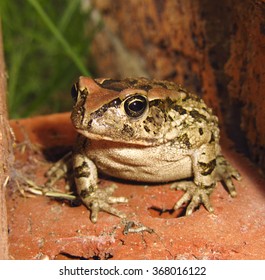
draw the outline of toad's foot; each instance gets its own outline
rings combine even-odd
[[[101,211],[107,212],[121,218],[126,218],[126,215],[122,212],[111,206],[110,204],[119,203],[124,203],[128,202],[128,199],[124,197],[116,197],[112,196],[112,194],[115,190],[118,187],[114,184],[104,189],[97,189],[93,192],[89,194],[83,193],[80,194],[81,197],[83,202],[87,207],[87,208],[91,210],[91,222],[96,223],[98,219],[98,213]]]
[[[209,212],[213,212],[213,208],[211,205],[209,197],[213,189],[213,187],[209,188],[205,188],[197,186],[194,182],[190,181],[181,181],[183,182],[178,182],[174,183],[171,185],[171,189],[183,190],[185,193],[177,202],[174,207],[174,211],[180,208],[184,203],[188,203],[188,205],[186,211],[186,215],[191,215],[197,207],[203,204],[205,207]]]
[[[241,181],[241,176],[237,170],[221,155],[217,157],[217,172],[218,180],[220,181],[226,186],[231,197],[235,197],[237,193],[235,187],[233,183],[232,178],[234,178],[239,181],[240,179]]]

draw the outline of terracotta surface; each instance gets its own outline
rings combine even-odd
[[[50,165],[43,155],[58,158],[62,152],[68,150],[74,139],[75,135],[71,126],[68,113],[10,122],[17,137],[17,145],[15,152],[17,160],[7,192],[9,236],[9,252],[12,259],[125,259],[265,259],[265,181],[261,177],[254,166],[250,164],[248,160],[227,150],[225,154],[244,176],[243,182],[235,182],[238,192],[237,198],[231,199],[220,183],[210,199],[215,207],[215,214],[210,214],[202,207],[189,217],[183,217],[180,212],[169,211],[183,192],[170,190],[168,185],[154,186],[132,185],[125,182],[115,182],[119,187],[115,194],[130,197],[129,204],[121,204],[116,207],[128,214],[128,221],[134,221],[137,225],[141,224],[153,229],[153,233],[148,232],[123,234],[125,222],[114,216],[100,212],[98,224],[92,224],[89,218],[89,212],[84,206],[72,207],[66,202],[52,200],[46,197],[25,197],[17,189],[23,190],[20,178],[21,173],[41,185],[45,180],[43,175]],[[110,180],[101,179],[101,187],[111,184]]]

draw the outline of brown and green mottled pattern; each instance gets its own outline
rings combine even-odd
[[[121,92],[130,89],[137,90],[133,92],[136,94],[139,88],[139,94],[145,90],[148,100],[148,113],[144,119],[124,123],[121,130],[124,139],[133,139],[139,135],[143,135],[142,131],[150,135],[149,139],[145,139],[146,142],[154,142],[154,139],[159,138],[166,143],[168,137],[173,137],[175,143],[179,141],[179,147],[186,149],[191,149],[194,145],[190,134],[197,134],[199,138],[204,136],[206,126],[216,131],[211,139],[218,139],[219,133],[217,126],[217,118],[211,114],[212,112],[199,97],[189,92],[180,86],[174,83],[166,81],[147,80],[143,78],[139,79],[132,79],[128,78],[123,80],[104,79],[95,81],[101,89],[117,92]],[[123,104],[124,95],[120,96],[117,93],[112,99],[90,114],[90,120],[88,123],[88,128],[91,127],[93,120],[104,118],[104,114],[113,109],[119,109]],[[163,92],[156,97],[152,95],[154,90]],[[191,129],[196,128],[196,132]]]
[[[106,79],[99,83],[98,84],[103,88],[112,90],[117,91],[122,91],[122,90],[130,88],[135,89],[142,89],[146,91],[148,91],[154,87],[158,88],[171,89],[179,89],[180,87],[174,83],[173,82],[163,81],[149,80],[144,78],[140,79],[127,78],[122,80]]]

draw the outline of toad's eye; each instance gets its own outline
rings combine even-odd
[[[77,101],[78,93],[78,88],[77,84],[74,84],[72,87],[71,91],[71,95],[75,103]]]
[[[124,105],[124,107],[125,111],[128,116],[133,118],[137,118],[143,115],[146,110],[148,106],[148,102],[146,97],[142,95],[135,95],[130,97],[129,97],[125,100]]]

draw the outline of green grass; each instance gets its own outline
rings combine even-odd
[[[9,114],[10,118],[19,118],[39,114],[44,114],[53,112],[68,111],[71,109],[72,101],[69,93],[73,82],[81,75],[85,75],[90,76],[92,66],[87,63],[91,61],[90,52],[90,48],[93,37],[98,27],[93,27],[90,21],[90,11],[84,12],[81,11],[80,0],[56,0],[52,1],[42,0],[1,0],[0,5],[4,42],[4,48],[8,79],[8,100]]]

